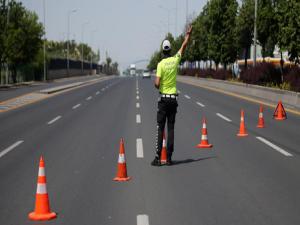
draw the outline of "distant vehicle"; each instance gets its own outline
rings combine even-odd
[[[130,74],[131,76],[135,76],[136,74],[136,68],[135,64],[131,64],[130,67]]]
[[[145,70],[144,69],[143,76],[141,77],[146,78],[150,78],[151,77],[150,72],[151,71]]]

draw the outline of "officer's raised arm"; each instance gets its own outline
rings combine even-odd
[[[192,29],[192,25],[190,25],[187,30],[184,41],[183,42],[181,47],[178,52],[180,55],[184,55],[183,54],[186,48],[190,38],[190,34],[191,34],[193,27]]]

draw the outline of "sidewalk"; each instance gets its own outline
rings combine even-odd
[[[37,92],[44,89],[53,88],[57,86],[70,84],[71,83],[79,82],[83,82],[97,78],[104,76],[105,75],[89,75],[87,76],[80,76],[76,77],[64,78],[46,82],[26,82],[19,84],[4,86],[0,86],[0,102],[6,101],[32,92]]]

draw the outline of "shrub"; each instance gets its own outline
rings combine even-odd
[[[285,70],[284,81],[285,83],[289,83],[290,85],[291,90],[295,91],[300,92],[300,68],[298,66],[294,66]]]
[[[271,83],[275,85],[279,85],[281,82],[281,74],[280,69],[275,67],[273,64],[269,63],[261,63],[254,67],[249,67],[247,70],[243,70],[241,73],[240,79],[244,82],[249,84],[266,85],[269,83]]]

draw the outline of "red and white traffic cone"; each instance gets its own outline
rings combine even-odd
[[[244,137],[248,136],[248,134],[245,127],[244,111],[245,110],[241,110],[241,115],[240,128],[239,133],[236,135],[240,137]]]
[[[127,168],[126,164],[125,153],[124,141],[122,138],[120,141],[119,157],[118,160],[118,165],[117,174],[115,178],[112,180],[117,181],[127,181],[131,179],[127,174]]]
[[[209,144],[208,140],[208,136],[206,123],[206,119],[204,117],[203,121],[203,125],[202,130],[201,142],[195,147],[200,148],[211,148],[214,146],[211,144]]]
[[[264,106],[260,105],[259,120],[258,121],[257,128],[264,128],[265,126],[263,112],[263,107]]]
[[[167,160],[167,150],[166,145],[165,132],[163,132],[163,143],[162,147],[161,156],[160,160],[161,164],[166,164]]]
[[[56,213],[51,211],[50,209],[49,198],[47,191],[46,184],[45,165],[43,157],[40,158],[37,186],[36,197],[35,208],[34,212],[29,213],[28,217],[32,220],[50,220],[56,218]]]

